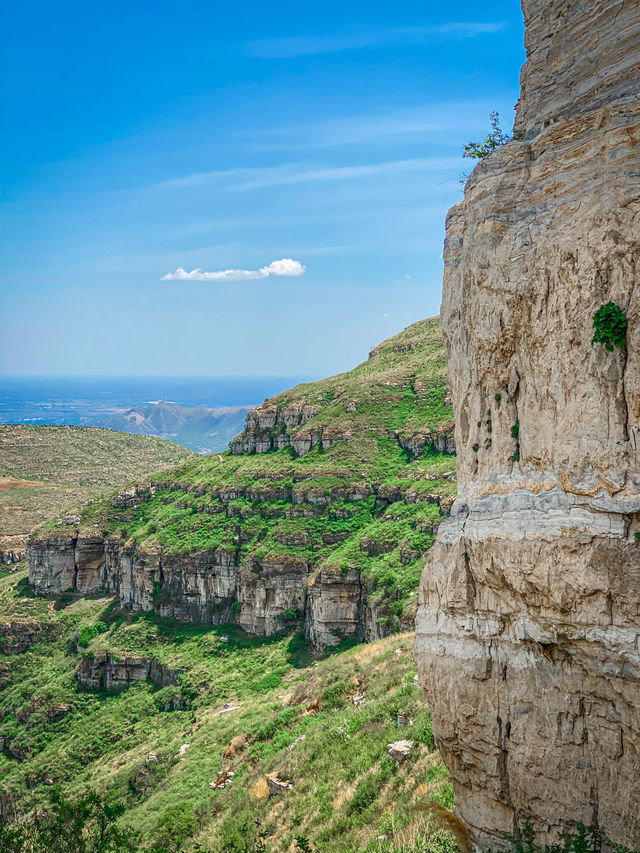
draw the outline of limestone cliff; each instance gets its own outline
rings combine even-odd
[[[541,838],[556,838],[561,827],[596,823],[611,840],[635,848],[640,845],[640,368],[640,82],[640,6],[619,0],[523,0],[528,60],[523,68],[514,139],[480,164],[468,180],[464,200],[448,214],[442,315],[456,425],[458,496],[450,517],[441,526],[423,575],[415,657],[433,716],[437,741],[454,780],[457,808],[480,844],[499,844],[504,833],[519,833],[530,814]],[[592,345],[594,314],[610,300],[623,309],[629,322],[625,349]]]

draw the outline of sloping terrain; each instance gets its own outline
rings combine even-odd
[[[437,526],[455,494],[451,411],[446,392],[446,370],[439,319],[418,322],[376,348],[365,363],[349,372],[318,382],[303,384],[269,400],[248,414],[247,427],[224,456],[201,458],[155,476],[79,511],[80,518],[61,528],[53,522],[42,529],[30,547],[31,579],[39,593],[58,594],[70,587],[86,593],[111,591],[131,610],[154,610],[159,616],[215,624],[234,622],[249,632],[268,635],[300,626],[318,647],[334,643],[344,636],[373,639],[411,624],[420,572]]]
[[[339,651],[328,658],[314,662],[301,634],[256,638],[234,628],[177,624],[146,614],[124,615],[107,599],[68,596],[56,604],[32,595],[23,572],[0,580],[0,607],[7,625],[0,646],[0,745],[0,810],[9,818],[44,802],[53,783],[74,799],[92,790],[125,807],[123,822],[141,832],[137,849],[161,851],[328,851],[383,851],[421,829],[433,841],[432,851],[453,852],[455,844],[436,822],[426,823],[411,807],[432,802],[435,816],[453,806],[448,774],[434,749],[429,715],[415,677],[411,635],[401,635]],[[387,745],[406,740],[406,758],[390,756]]]
[[[168,441],[127,435],[109,430],[69,426],[46,426],[0,425],[0,561],[15,561],[23,556],[27,537],[45,521],[59,515],[70,503],[95,498],[132,477],[144,477],[195,456],[192,452]]]

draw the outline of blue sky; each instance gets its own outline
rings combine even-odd
[[[510,129],[524,54],[522,17],[517,0],[497,0],[493,4],[408,2],[239,3],[203,2],[74,2],[27,3],[6,5],[2,65],[4,112],[0,370],[6,374],[93,375],[326,375],[354,366],[379,341],[440,309],[444,213],[463,196],[459,176],[471,166],[459,156],[464,143],[487,132],[489,112],[496,109]],[[212,273],[241,270],[204,279],[165,278],[179,269]],[[297,261],[296,265],[268,266],[282,259]]]

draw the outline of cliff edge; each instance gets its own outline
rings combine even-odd
[[[528,60],[523,68],[514,139],[482,162],[470,176],[463,201],[448,214],[442,315],[456,427],[458,495],[450,518],[442,523],[422,577],[415,657],[432,712],[438,744],[454,782],[457,808],[480,845],[499,845],[504,833],[519,834],[529,814],[541,839],[555,840],[561,828],[595,823],[610,840],[636,848],[640,843],[640,553],[640,294],[638,288],[640,248],[640,13],[638,3],[576,0],[523,0]],[[627,315],[626,347],[611,350],[592,342],[594,315],[611,301]]]

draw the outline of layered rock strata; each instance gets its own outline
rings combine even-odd
[[[365,584],[357,569],[331,571],[326,569],[313,575],[304,561],[288,557],[267,559],[255,570],[241,562],[237,554],[223,551],[208,551],[190,555],[171,555],[145,550],[110,539],[67,536],[36,541],[30,545],[30,577],[38,594],[57,595],[70,589],[86,594],[103,592],[117,596],[122,606],[133,611],[153,611],[162,617],[217,625],[234,623],[248,632],[259,635],[271,635],[299,625],[316,646],[332,645],[345,636],[371,640],[385,635],[385,624],[379,620],[388,614],[368,602]]]
[[[92,656],[83,656],[76,670],[75,677],[78,684],[85,689],[96,690],[103,690],[107,692],[119,692],[142,680],[148,680],[160,687],[174,686],[178,684],[178,679],[181,671],[169,669],[154,659],[139,657],[126,657],[121,659],[111,654],[103,653]]]
[[[463,201],[448,214],[442,316],[456,424],[458,496],[449,519],[443,521],[423,575],[415,655],[433,717],[437,741],[454,783],[457,808],[480,845],[503,845],[505,832],[519,834],[530,814],[540,839],[555,840],[561,828],[595,824],[614,842],[640,848],[640,287],[640,6],[611,0],[524,0],[527,56],[515,126],[516,138],[483,161],[470,176]],[[628,322],[626,348],[592,345],[594,313],[611,300],[623,310]]]

